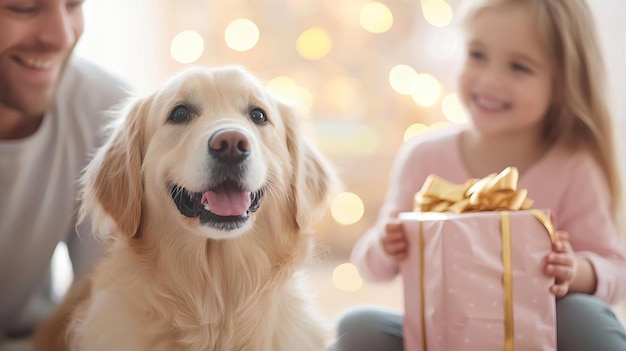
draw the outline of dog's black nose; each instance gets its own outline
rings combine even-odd
[[[208,142],[209,154],[215,157],[219,160],[225,163],[237,163],[241,162],[249,156],[250,152],[250,144],[248,138],[243,132],[233,129],[221,129],[216,132],[210,137]]]

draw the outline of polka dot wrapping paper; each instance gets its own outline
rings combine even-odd
[[[551,243],[554,239],[548,211],[532,210],[492,211],[461,213],[411,212],[400,214],[409,244],[409,255],[401,266],[403,278],[405,307],[404,326],[405,349],[429,351],[498,350],[556,350],[555,297],[548,290],[555,280],[543,273],[544,258],[551,250]]]

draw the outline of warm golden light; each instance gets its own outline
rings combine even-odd
[[[461,57],[453,57],[460,54],[464,46],[462,43],[461,38],[455,30],[455,29],[447,27],[449,28],[439,28],[423,38],[424,44],[428,49],[424,54],[436,60],[456,61],[457,59],[461,62]]]
[[[256,45],[259,39],[260,33],[258,28],[255,23],[247,19],[238,19],[233,21],[227,26],[224,37],[227,45],[230,48],[237,51],[248,51]]]
[[[415,83],[415,88],[412,93],[412,97],[415,102],[420,105],[424,107],[429,107],[436,103],[439,99],[442,93],[442,87],[440,83],[436,78],[429,74],[418,74]]]
[[[424,17],[428,23],[436,27],[443,27],[448,26],[452,22],[453,16],[453,11],[450,5],[446,1],[442,0],[421,0],[421,6]]]
[[[350,192],[343,192],[336,196],[331,205],[331,213],[333,218],[340,224],[349,225],[358,222],[362,217],[364,213],[364,206],[363,202],[359,196]]]
[[[318,144],[322,146],[323,150],[329,154],[340,156],[354,157],[370,155],[381,147],[381,141],[382,137],[380,131],[371,125],[358,120],[345,118],[339,119],[333,118],[321,123],[318,119],[313,133]]]
[[[378,2],[371,2],[362,7],[359,14],[360,25],[367,31],[373,33],[383,33],[388,31],[393,26],[393,15],[389,8],[383,4]]]
[[[268,89],[277,94],[280,94],[282,91],[293,88],[297,86],[295,80],[290,77],[284,76],[279,76],[269,81],[267,84]]]
[[[435,130],[442,129],[448,127],[452,125],[450,122],[444,121],[438,121],[440,122],[436,122],[430,125],[429,127],[431,130]]]
[[[350,151],[354,155],[364,155],[368,154],[372,152],[379,146],[380,142],[380,135],[375,129],[370,126],[363,125],[355,130],[353,134],[346,140],[350,140],[349,141],[345,149]]]
[[[333,271],[332,277],[333,283],[338,289],[351,292],[360,290],[363,286],[363,282],[359,274],[356,266],[350,263],[343,263],[336,267]]]
[[[177,62],[185,64],[191,63],[199,59],[204,50],[204,42],[202,36],[195,31],[189,30],[179,32],[173,39],[170,46],[170,52],[173,59]]]
[[[297,52],[304,58],[308,60],[317,60],[322,58],[328,54],[332,47],[332,41],[327,32],[323,28],[315,27],[307,30],[301,34],[297,40],[296,47]]]
[[[291,77],[281,76],[273,79],[267,83],[268,89],[281,98],[296,108],[299,115],[304,117],[308,117],[309,112],[313,104],[313,96],[309,90],[298,85]]]
[[[404,134],[404,142],[405,142],[412,138],[430,130],[430,128],[426,125],[421,123],[417,123],[412,125],[407,128]]]
[[[408,65],[401,64],[392,68],[389,74],[389,82],[393,90],[400,94],[405,95],[410,95],[414,91],[418,74],[415,69]]]
[[[442,101],[442,110],[445,118],[452,123],[459,124],[467,122],[467,116],[462,104],[461,103],[457,94],[455,92],[450,94],[446,95]]]
[[[284,99],[290,103],[291,103],[293,107],[297,109],[299,115],[303,117],[307,117],[313,104],[314,99],[312,93],[307,89],[301,86],[296,86],[285,90],[279,95]]]
[[[329,101],[341,112],[349,113],[355,110],[354,105],[358,104],[360,100],[359,89],[360,82],[359,82],[352,78],[344,76],[338,76],[332,78],[325,87],[324,92],[325,98]]]

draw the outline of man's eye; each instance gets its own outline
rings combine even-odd
[[[468,52],[469,57],[470,57],[477,60],[481,60],[485,58],[485,56],[482,52],[474,50],[472,50]]]
[[[511,67],[514,71],[526,73],[530,73],[531,72],[529,68],[524,65],[516,63],[512,63]]]
[[[37,10],[38,9],[34,6],[25,6],[27,7],[21,6],[12,6],[8,8],[11,11],[17,14],[31,14],[36,12]]]
[[[77,9],[81,7],[84,1],[71,1],[66,4],[66,7],[71,10],[73,9]]]

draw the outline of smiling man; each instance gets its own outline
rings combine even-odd
[[[50,260],[58,243],[63,241],[67,244],[76,277],[82,275],[100,254],[99,246],[92,240],[88,225],[77,226],[76,219],[77,178],[93,150],[102,143],[101,127],[105,119],[104,112],[127,97],[125,84],[89,63],[72,56],[72,52],[83,31],[82,0],[0,0],[0,347],[13,339],[27,337],[37,323],[49,310],[52,305],[50,294]]]

